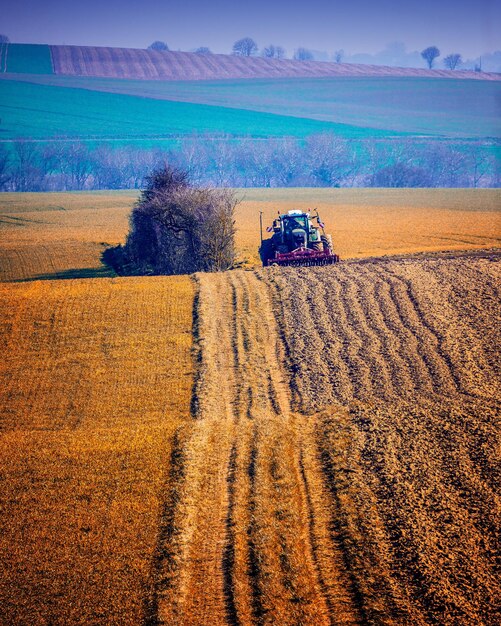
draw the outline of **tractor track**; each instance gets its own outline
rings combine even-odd
[[[172,487],[180,493],[168,499],[176,503],[176,509],[157,551],[170,555],[170,560],[158,560],[157,577],[160,582],[155,596],[156,618],[148,623],[186,625],[225,624],[230,625],[273,624],[313,626],[360,623],[360,615],[355,597],[346,582],[349,578],[339,546],[332,538],[329,499],[316,449],[314,421],[292,412],[288,379],[284,367],[284,350],[276,325],[268,285],[253,272],[233,272],[224,274],[198,276],[196,323],[198,375],[194,391],[196,412],[183,446],[181,477]]]

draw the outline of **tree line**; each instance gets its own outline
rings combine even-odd
[[[43,143],[19,140],[0,146],[0,191],[56,191],[141,188],[147,175],[166,162],[187,171],[193,184],[220,187],[282,187],[303,186],[326,187],[501,187],[501,167],[491,148],[482,143],[454,144],[444,141],[419,141],[410,139],[348,140],[329,133],[321,133],[305,138],[237,139],[227,136],[194,136],[179,141],[170,150],[138,148],[134,146],[111,147],[110,143],[94,146],[78,141],[54,141]]]
[[[241,56],[248,57],[260,55],[265,58],[270,58],[281,59],[286,58],[286,51],[281,45],[271,44],[264,46],[260,52],[258,45],[255,40],[250,37],[244,37],[234,42],[232,49],[232,54],[236,56]],[[425,61],[429,69],[433,68],[437,59],[441,53],[438,47],[434,46],[430,46],[421,51],[421,56]],[[454,70],[458,68],[464,63],[460,53],[451,53],[444,57],[443,63],[446,68],[450,70]],[[307,61],[314,60],[314,54],[307,48],[303,47],[299,47],[293,52],[293,60]],[[162,51],[169,51],[168,45],[162,41],[154,41],[147,49]],[[336,63],[341,63],[345,55],[344,50],[340,49],[335,51],[333,58]],[[193,51],[199,54],[207,55],[212,54],[208,47],[200,47]],[[480,66],[476,70],[481,71]]]

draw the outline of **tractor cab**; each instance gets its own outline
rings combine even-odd
[[[324,233],[324,226],[317,212],[314,216],[310,218],[310,213],[299,210],[291,210],[284,214],[280,214],[273,222],[272,228],[267,228],[268,232],[273,232],[271,239],[262,240],[260,252],[264,265],[274,264],[279,265],[321,265],[337,262],[338,256],[333,254],[331,236]],[[314,224],[313,219],[317,219],[317,225]]]
[[[293,249],[301,247],[308,247],[308,237],[310,230],[310,221],[308,215],[300,212],[301,211],[291,211],[287,214],[282,216],[281,220],[283,227],[284,242],[290,247],[292,246]]]

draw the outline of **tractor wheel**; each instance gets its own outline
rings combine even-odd
[[[261,246],[259,250],[260,256],[264,267],[268,265],[268,261],[275,256],[275,250],[272,239],[266,239],[268,240],[263,240]]]
[[[311,247],[312,250],[319,252],[323,251],[324,247],[324,245],[322,241],[318,242],[312,242]]]
[[[332,254],[333,252],[333,247],[332,238],[330,234],[326,234],[328,235],[321,235],[321,239],[323,244],[324,251],[325,250]]]

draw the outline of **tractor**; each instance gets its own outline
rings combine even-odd
[[[339,261],[339,256],[333,252],[333,247],[331,235],[325,233],[325,227],[320,218],[317,209],[315,215],[310,216],[310,212],[304,212],[300,210],[292,210],[285,214],[279,214],[278,218],[273,221],[273,225],[266,230],[274,234],[268,239],[263,239],[262,226],[262,214],[260,215],[261,235],[261,245],[259,250],[263,266],[308,266],[329,265]],[[316,219],[316,226],[312,221]]]

